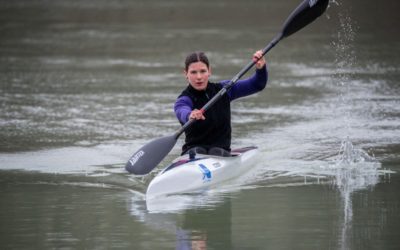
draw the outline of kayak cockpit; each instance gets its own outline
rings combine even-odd
[[[253,146],[249,146],[249,147],[234,149],[230,152],[230,156],[224,156],[206,155],[202,154],[194,155],[190,155],[186,154],[178,158],[162,171],[162,173],[164,173],[174,168],[185,164],[190,162],[194,162],[200,160],[212,157],[220,157],[225,158],[236,157],[248,151],[256,149],[258,147]]]

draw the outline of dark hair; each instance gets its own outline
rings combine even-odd
[[[207,68],[209,68],[209,61],[207,57],[204,52],[194,52],[190,54],[186,57],[185,64],[185,70],[187,71],[190,65],[191,64],[197,62],[202,62],[207,65]]]

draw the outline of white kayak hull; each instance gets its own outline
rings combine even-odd
[[[243,149],[232,150],[232,156],[226,157],[198,154],[196,155],[194,159],[189,159],[189,155],[184,155],[174,160],[171,165],[162,170],[149,184],[146,194],[147,199],[174,194],[201,191],[217,185],[229,180],[240,177],[244,173],[254,164],[255,157],[258,152],[256,147],[241,148]]]

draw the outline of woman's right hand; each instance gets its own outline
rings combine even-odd
[[[189,118],[190,119],[200,120],[204,120],[206,119],[204,115],[204,111],[202,110],[195,109],[190,113]]]

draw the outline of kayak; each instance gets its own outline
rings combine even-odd
[[[167,167],[162,170],[150,183],[147,189],[146,196],[147,199],[152,199],[156,197],[177,194],[197,192],[205,190],[218,185],[232,179],[237,178],[244,174],[253,164],[258,152],[257,147],[246,147],[237,149],[231,151],[231,156],[224,157],[211,155],[199,154],[192,156],[184,155],[177,158]]]

